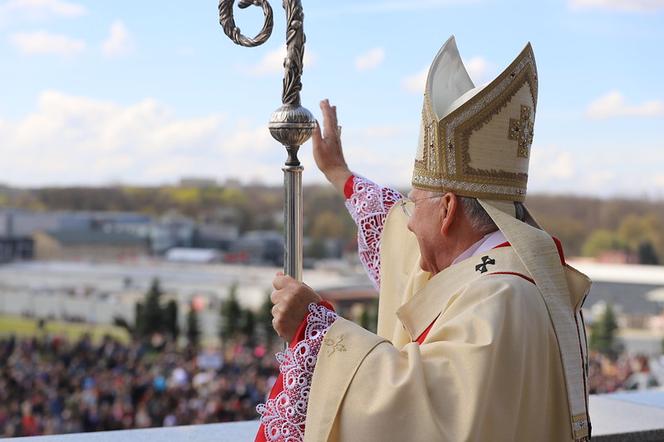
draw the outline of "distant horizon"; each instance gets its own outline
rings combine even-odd
[[[210,177],[195,177],[187,176],[171,182],[149,183],[112,182],[93,184],[72,183],[68,184],[48,184],[29,186],[22,186],[0,181],[0,191],[4,188],[22,191],[31,191],[43,189],[103,189],[128,187],[135,188],[160,188],[173,187],[196,188],[205,188],[206,186],[190,185],[186,186],[181,184],[181,179],[202,180],[215,180]],[[608,194],[600,195],[588,193],[579,193],[540,189],[535,191],[529,191],[527,196],[594,199],[601,200],[630,200],[657,203],[664,203],[664,190],[658,195],[638,194]],[[228,178],[216,179],[214,187],[220,188],[237,185],[241,188],[250,187],[263,187],[276,190],[284,186],[282,182],[267,182],[255,180],[244,180],[232,177]],[[304,189],[312,187],[329,187],[331,191],[335,189],[326,181],[306,181],[302,184]],[[401,191],[406,191],[410,188],[410,184],[394,185],[378,183]]]

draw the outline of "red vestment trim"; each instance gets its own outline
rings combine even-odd
[[[350,198],[353,194],[354,176],[355,175],[351,175],[346,181],[344,187],[344,194],[346,199]]]
[[[305,333],[310,313],[308,313],[300,324],[296,332],[289,345],[289,349],[293,349],[297,344],[305,338]],[[283,374],[280,372],[270,392],[268,399],[274,399],[283,391],[284,385]],[[255,442],[268,442],[265,436],[264,424],[261,424],[256,435]],[[332,311],[335,311],[334,307],[327,301],[322,301],[318,304]]]

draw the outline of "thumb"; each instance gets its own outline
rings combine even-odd
[[[321,142],[322,140],[322,135],[321,131],[320,126],[317,120],[315,122],[315,126],[312,135],[312,140],[314,144],[315,145]]]

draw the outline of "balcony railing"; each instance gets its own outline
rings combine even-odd
[[[664,390],[650,390],[642,392],[630,392],[591,396],[590,401],[590,411],[593,428],[593,441],[602,442],[635,441],[664,441]],[[258,421],[243,422],[132,430],[21,438],[20,442],[115,442],[119,441],[162,442],[233,442],[252,441],[258,428]]]

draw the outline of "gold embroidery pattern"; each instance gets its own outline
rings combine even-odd
[[[520,119],[510,118],[508,138],[511,140],[517,140],[518,144],[517,157],[528,158],[531,144],[532,146],[533,137],[534,123],[531,118],[532,112],[529,106],[522,105],[521,108]]]
[[[572,419],[573,430],[575,438],[575,440],[580,442],[589,440],[589,435],[588,420],[586,414],[575,415]]]
[[[485,170],[475,169],[470,166],[469,141],[470,135],[481,128],[503,109],[504,109],[525,82],[530,88],[532,98],[536,102],[536,95],[532,95],[534,90],[533,84],[536,84],[536,77],[533,71],[529,69],[523,69],[520,74],[509,77],[511,83],[497,96],[483,108],[479,109],[477,113],[457,126],[457,153],[460,157],[462,171],[467,181],[472,181],[474,177],[480,182],[487,180],[491,183],[510,185],[525,191],[528,177],[527,173],[518,173],[494,170]]]
[[[346,348],[343,342],[343,334],[335,340],[331,338],[324,338],[324,344],[328,349],[327,355],[328,357],[337,352],[345,352]]]
[[[529,87],[533,105],[537,103],[537,71],[532,50],[529,45],[498,78],[466,103],[443,119],[439,121],[430,109],[429,98],[425,92],[422,116],[424,129],[423,144],[423,160],[415,162],[412,184],[418,188],[434,191],[455,191],[465,196],[496,199],[523,201],[525,197],[528,174],[498,170],[481,170],[470,167],[469,142],[470,134],[479,129],[504,107],[524,83]],[[532,141],[534,112],[530,110],[527,115],[529,122],[520,131],[523,138],[516,157],[527,158]],[[437,123],[432,132],[429,126],[432,122]]]

